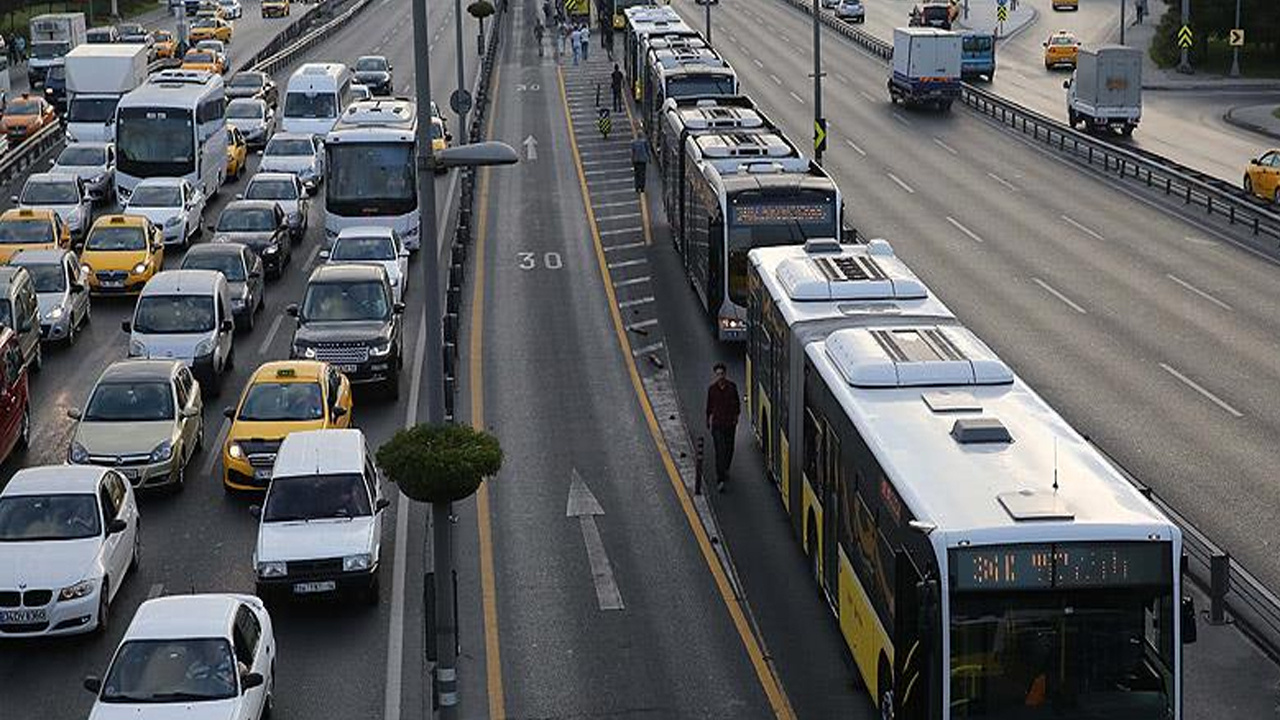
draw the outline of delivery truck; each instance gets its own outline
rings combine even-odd
[[[962,61],[961,36],[951,31],[927,27],[900,27],[894,29],[894,43],[891,74],[888,80],[888,88],[892,103],[902,102],[910,106],[933,105],[945,111],[960,94]]]
[[[1140,120],[1142,107],[1142,52],[1139,48],[1116,45],[1105,45],[1092,49],[1083,47],[1079,49],[1077,64],[1072,79],[1066,81],[1068,122],[1073,128],[1082,123],[1087,129],[1099,130],[1108,129],[1118,131],[1126,136],[1130,136]]]
[[[29,26],[31,42],[28,70],[30,85],[34,87],[41,85],[50,67],[62,66],[66,54],[86,41],[86,21],[83,13],[48,13],[31,18]]]
[[[113,140],[115,109],[120,98],[146,81],[148,71],[147,46],[139,44],[85,44],[73,49],[65,58],[68,103],[66,130],[68,142],[109,142]]]

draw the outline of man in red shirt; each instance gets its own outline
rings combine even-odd
[[[715,455],[717,486],[718,492],[724,492],[730,465],[733,457],[736,428],[740,412],[739,392],[736,384],[728,379],[726,366],[722,363],[716,363],[713,368],[715,379],[708,388],[705,409],[707,427],[711,430]]]

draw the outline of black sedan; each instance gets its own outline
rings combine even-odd
[[[360,57],[353,68],[356,81],[368,87],[373,95],[393,95],[393,82],[392,67],[384,56],[371,55]]]
[[[238,98],[263,99],[269,107],[275,107],[278,100],[278,88],[275,82],[266,73],[254,71],[242,71],[232,76],[226,85],[225,92],[228,101]]]
[[[271,201],[253,200],[237,200],[227,204],[222,211],[214,228],[214,242],[229,242],[242,243],[254,251],[262,260],[266,274],[277,279],[291,260],[290,232],[286,216],[279,204]]]

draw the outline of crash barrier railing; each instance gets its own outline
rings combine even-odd
[[[292,37],[285,39],[273,50],[270,43],[268,48],[251,60],[248,66],[252,70],[272,74],[294,62],[300,54],[328,39],[332,32],[344,26],[369,5],[373,0],[358,0],[338,16],[319,26],[312,29],[312,15],[318,12],[320,17],[330,16],[342,0],[327,0],[318,5],[309,13],[293,23],[285,31],[286,36],[292,33]]]
[[[477,167],[462,167],[455,170],[461,174],[459,201],[456,227],[451,245],[443,325],[445,383],[444,400],[446,420],[454,421],[456,394],[458,385],[456,372],[459,343],[460,316],[467,252],[474,235],[474,219]],[[464,142],[477,142],[482,140],[491,102],[492,80],[500,48],[504,20],[510,0],[498,0],[497,12],[493,15],[487,42],[475,83],[473,108],[469,126],[465,130]]]
[[[0,183],[7,184],[34,165],[49,149],[63,142],[65,134],[62,123],[58,122],[46,126],[10,149],[0,159]]]
[[[1267,207],[1263,201],[1228,182],[1188,167],[1153,152],[1118,145],[1103,138],[1089,135],[1019,104],[969,83],[962,83],[962,102],[1013,129],[1095,166],[1120,178],[1134,180],[1182,200],[1184,204],[1204,209],[1209,215],[1221,215],[1231,224],[1241,223],[1256,235],[1266,235],[1280,243],[1280,212]],[[826,26],[887,63],[894,52],[891,44],[836,18],[829,13],[819,12],[819,19]],[[804,0],[784,0],[809,15],[813,12],[812,2]]]

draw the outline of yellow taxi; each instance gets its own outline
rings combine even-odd
[[[227,135],[227,163],[226,178],[231,179],[238,179],[244,171],[247,161],[247,144],[240,130],[233,126],[228,125],[226,129]]]
[[[22,250],[70,248],[70,233],[69,228],[54,211],[43,209],[19,208],[5,211],[0,217],[0,263],[7,263],[12,256]]]
[[[225,408],[224,413],[231,422],[223,452],[223,481],[225,491],[265,490],[269,482],[276,453],[285,436],[297,431],[350,427],[352,408],[350,380],[333,366],[324,362],[305,360],[264,362],[251,376],[236,406]]]
[[[89,290],[94,293],[109,294],[138,293],[149,279],[163,268],[164,246],[161,230],[145,217],[133,215],[113,214],[101,217],[95,221],[86,238],[80,257],[82,267],[88,278]]]
[[[1062,66],[1068,66],[1072,68],[1076,66],[1080,44],[1077,38],[1070,31],[1060,30],[1051,34],[1042,45],[1044,49],[1044,63],[1047,70]]]
[[[1246,170],[1243,182],[1243,186],[1245,191],[1266,200],[1271,200],[1280,206],[1280,149],[1273,149],[1252,160]]]
[[[172,32],[164,30],[157,30],[152,33],[154,43],[154,47],[157,59],[170,58],[174,58],[176,55],[177,42],[175,37]]]
[[[233,31],[231,23],[223,19],[205,17],[194,21],[188,34],[188,42],[193,45],[201,40],[214,39],[227,43],[231,42]]]
[[[261,4],[261,14],[263,18],[274,17],[285,17],[290,15],[290,4],[289,0],[264,0]]]
[[[221,55],[210,50],[196,49],[190,49],[183,57],[181,69],[205,71],[219,75],[225,73],[225,66]]]
[[[1052,0],[1052,10],[1079,10],[1079,0]]]

